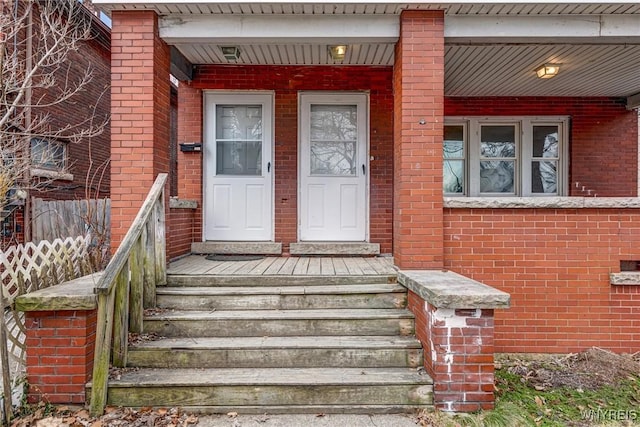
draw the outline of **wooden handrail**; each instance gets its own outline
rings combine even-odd
[[[97,416],[103,414],[107,399],[109,364],[112,359],[113,366],[126,367],[128,336],[129,330],[138,333],[142,332],[142,323],[143,309],[155,306],[155,286],[166,284],[166,258],[164,189],[168,174],[163,173],[158,175],[145,200],[132,224],[94,289],[98,305],[95,348],[90,408],[92,415]]]

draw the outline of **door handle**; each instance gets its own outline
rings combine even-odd
[[[271,167],[271,162],[268,162],[267,165],[267,171],[269,174]]]
[[[365,164],[362,164],[362,169],[363,175],[366,175],[366,168]]]

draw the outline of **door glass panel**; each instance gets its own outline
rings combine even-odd
[[[323,175],[354,176],[357,172],[357,105],[311,105],[310,110],[310,169],[311,175]]]
[[[216,174],[221,175],[262,175],[262,105],[216,105]]]

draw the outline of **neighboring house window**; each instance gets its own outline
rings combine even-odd
[[[443,183],[445,195],[488,196],[557,196],[566,194],[566,176],[568,117],[493,117],[491,118],[447,118],[444,128],[444,141],[443,145],[444,169]]]
[[[52,141],[40,138],[31,138],[31,159],[33,167],[40,169],[45,169],[60,172],[64,172],[66,167],[66,144],[59,142]]]

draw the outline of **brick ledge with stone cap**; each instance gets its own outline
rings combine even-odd
[[[97,300],[93,290],[103,272],[99,272],[68,281],[18,297],[15,302],[17,309],[25,313],[26,345],[26,370],[29,387],[28,399],[30,403],[45,401],[55,404],[86,404],[85,384],[91,379],[95,344],[97,319]]]
[[[97,308],[97,300],[94,290],[95,286],[103,273],[99,272],[93,274],[87,275],[17,297],[15,302],[17,310],[26,312],[35,311],[87,310],[92,310]]]
[[[407,271],[399,270],[398,275],[398,282],[418,295],[432,305],[439,308],[462,309],[474,308],[483,309],[491,309],[510,308],[510,294],[504,292],[482,283],[451,271],[425,270],[417,270]]]

